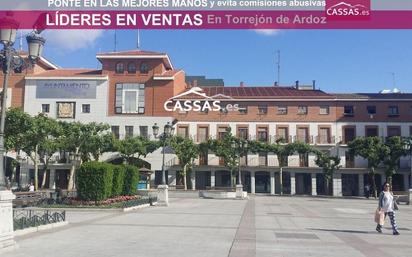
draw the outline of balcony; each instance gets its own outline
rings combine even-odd
[[[335,136],[323,137],[325,136],[317,136],[316,135],[315,140],[316,145],[333,145],[337,143],[339,141],[337,141]]]

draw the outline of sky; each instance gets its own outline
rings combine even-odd
[[[187,75],[203,75],[209,78],[223,78],[226,86],[238,86],[241,81],[247,86],[271,86],[277,79],[277,51],[280,50],[280,84],[286,86],[294,85],[295,81],[299,80],[301,84],[311,84],[315,79],[317,87],[326,92],[378,92],[383,89],[397,88],[404,92],[412,92],[412,30],[407,30],[240,30],[140,30],[140,49],[168,53],[175,68],[185,70]],[[61,31],[43,31],[46,42],[44,56],[51,61],[64,68],[101,68],[100,63],[95,59],[96,52],[110,52],[114,50],[114,31],[95,30],[91,31]],[[137,30],[117,30],[117,51],[137,49]]]

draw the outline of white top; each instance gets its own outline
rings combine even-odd
[[[394,204],[393,195],[389,192],[384,192],[382,208],[384,212],[393,212]]]
[[[29,187],[29,191],[32,192],[34,192],[34,188],[35,190],[34,185],[30,185]]]

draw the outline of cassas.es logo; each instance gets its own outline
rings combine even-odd
[[[362,19],[369,18],[371,12],[370,5],[370,0],[327,0],[326,5],[326,17],[339,20]]]

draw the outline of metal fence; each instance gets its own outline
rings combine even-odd
[[[124,202],[122,207],[125,208],[127,208],[141,205],[148,204],[153,205],[154,202],[157,202],[157,197],[143,197],[145,198],[135,199],[137,200],[132,200]]]
[[[66,220],[66,211],[59,211],[37,210],[32,210],[30,209],[26,210],[14,209],[13,212],[14,230],[19,230],[31,227],[35,227],[48,224],[62,222]]]

